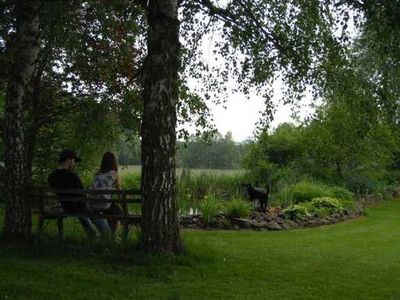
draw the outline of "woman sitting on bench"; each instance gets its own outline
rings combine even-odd
[[[94,180],[92,188],[95,190],[110,190],[115,189],[120,190],[121,188],[120,180],[118,174],[118,167],[115,154],[111,152],[104,153],[99,171],[95,175]],[[96,195],[96,201],[92,201],[90,204],[90,209],[94,211],[100,211],[107,215],[123,215],[123,211],[120,206],[115,203],[106,202],[111,199],[111,195]],[[109,225],[111,229],[111,233],[114,235],[118,229],[119,221],[117,220],[109,220]]]

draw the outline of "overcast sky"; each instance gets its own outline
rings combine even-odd
[[[248,100],[243,94],[231,94],[228,98],[230,99],[226,104],[227,108],[225,110],[221,105],[217,106],[211,103],[209,106],[213,114],[216,127],[220,133],[224,134],[230,131],[233,135],[233,139],[239,142],[253,137],[255,126],[260,117],[260,111],[263,111],[264,105],[262,97],[254,94]],[[279,86],[277,86],[273,100],[277,107],[276,113],[274,115],[274,120],[271,125],[271,128],[276,128],[276,126],[284,122],[295,122],[291,117],[291,107],[280,104],[281,95]],[[312,113],[313,111],[308,104],[310,99],[304,99],[302,107],[300,111],[300,117],[304,117]]]

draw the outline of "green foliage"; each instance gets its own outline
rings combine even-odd
[[[355,199],[355,194],[346,189],[342,187],[338,187],[334,186],[335,187],[329,187],[329,195],[335,198],[342,200],[349,201],[354,201]]]
[[[196,210],[198,205],[206,195],[211,194],[213,195],[222,202],[228,201],[228,200],[242,197],[242,189],[240,184],[244,182],[248,182],[247,174],[242,170],[207,170],[185,169],[177,169],[177,200],[179,209],[181,214],[185,214],[192,210]],[[140,184],[141,170],[140,166],[131,166],[126,169],[121,168],[120,174],[123,188],[140,188]]]
[[[222,171],[214,170],[197,170],[183,169],[178,177],[177,188],[177,194],[179,203],[182,203],[184,199],[195,202],[200,200],[208,193],[212,193],[218,198],[224,200],[240,197],[242,193],[241,183],[246,182],[247,174],[241,170]]]
[[[5,108],[5,94],[0,88],[0,120],[2,120],[4,116]],[[4,142],[2,136],[2,134],[0,134],[0,163],[1,165],[4,160],[3,156],[4,154]]]
[[[294,125],[290,123],[283,123],[278,126],[271,135],[266,132],[261,135],[258,140],[262,148],[254,151],[258,151],[260,156],[266,159],[270,162],[276,165],[281,166],[287,166],[295,162],[298,158],[302,156],[303,152],[303,146],[301,142],[301,128]]]
[[[323,196],[327,194],[327,189],[324,185],[316,183],[304,181],[302,181],[291,186],[292,191],[293,203],[298,204],[296,203],[308,202],[312,200],[314,198]]]
[[[130,172],[122,172],[121,176],[120,174],[122,188],[127,189],[140,189],[140,184],[141,176],[140,172],[136,172],[132,171]]]
[[[370,193],[374,189],[374,185],[373,181],[369,178],[365,176],[360,175],[356,175],[354,176],[350,176],[346,179],[345,183],[347,188],[355,193],[355,194],[360,195],[364,195]]]
[[[89,184],[93,178],[96,169],[100,167],[101,158],[105,151],[109,151],[114,149],[119,135],[121,131],[117,117],[107,106],[94,100],[89,100],[80,104],[77,108],[73,108],[73,103],[68,106],[72,111],[68,110],[55,121],[42,127],[38,133],[34,161],[33,173],[36,182],[43,184],[47,183],[47,177],[50,171],[57,166],[58,155],[61,150],[66,148],[75,150],[82,159],[82,161],[76,165],[76,170],[84,180],[85,184]],[[99,115],[103,117],[98,118]]]
[[[249,202],[247,202],[242,199],[232,199],[232,200],[226,203],[224,207],[224,212],[225,210],[226,214],[232,217],[241,217],[239,218],[247,217],[249,216],[252,206]]]
[[[234,169],[239,167],[240,163],[240,159],[242,145],[235,143],[232,138],[232,134],[228,133],[224,136],[218,133],[216,133],[207,139],[204,135],[199,137],[191,136],[188,141],[179,145],[176,157],[178,167],[187,168],[224,169]]]
[[[277,193],[275,203],[285,207],[291,204],[295,204],[309,202],[314,198],[327,197],[337,198],[338,199],[351,202],[354,202],[355,198],[353,193],[344,188],[335,186],[333,187],[324,184],[307,181],[302,181],[297,183],[283,186]]]
[[[287,207],[293,203],[293,191],[290,185],[282,184],[284,185],[279,186],[277,193],[274,198],[273,200],[273,204],[276,206]]]
[[[293,1],[289,3],[277,1],[249,1],[244,4],[235,2],[225,7],[209,1],[199,5],[193,4],[189,1],[183,2],[182,15],[182,27],[186,29],[181,33],[187,47],[184,58],[191,63],[189,71],[194,78],[201,79],[207,93],[205,97],[215,96],[219,101],[226,88],[226,84],[232,77],[238,81],[235,89],[247,95],[254,88],[266,95],[267,103],[264,118],[270,120],[273,108],[270,104],[271,88],[277,70],[281,74],[280,78],[290,87],[285,95],[288,102],[293,102],[300,98],[308,83],[318,76],[315,72],[314,55],[318,54],[318,62],[325,61],[331,52],[335,52],[338,44],[332,30],[333,18],[330,5],[325,2],[315,2],[311,5],[304,1]],[[199,32],[209,32],[209,20],[217,28],[222,29],[220,42],[215,43],[214,52],[216,59],[223,58],[223,62],[216,68],[205,63],[202,57],[202,47],[197,47],[200,39]],[[213,70],[214,76],[209,76],[209,69]]]
[[[222,205],[221,203],[215,195],[211,193],[207,193],[199,204],[198,207],[200,212],[202,216],[202,221],[203,221],[205,225],[207,225],[213,222],[220,211],[221,211]]]
[[[302,219],[308,217],[309,215],[308,209],[304,206],[296,204],[293,204],[283,210],[282,212],[286,218],[293,219]]]
[[[321,197],[319,198],[315,198],[311,201],[311,205],[313,209],[316,209],[316,211],[323,210],[325,210],[330,214],[343,212],[344,209],[342,204],[338,199],[329,197]]]
[[[129,134],[123,133],[120,137],[117,145],[118,151],[118,163],[121,165],[141,165],[141,143],[140,138],[136,135]]]

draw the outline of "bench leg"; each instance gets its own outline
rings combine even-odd
[[[42,216],[40,215],[39,215],[37,231],[37,242],[40,242],[42,237],[43,230],[44,224],[44,220]]]
[[[126,221],[124,221],[123,224],[122,241],[125,245],[126,244],[128,239],[129,229],[130,227],[128,222]]]
[[[64,236],[64,232],[63,219],[64,218],[61,217],[57,218],[57,222],[58,234],[58,238],[62,240]]]

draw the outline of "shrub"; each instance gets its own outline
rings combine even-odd
[[[350,200],[354,201],[355,200],[355,196],[354,193],[342,187],[330,187],[329,190],[329,195],[334,198],[342,200]]]
[[[366,176],[365,176],[359,175],[361,176],[353,176],[346,178],[345,183],[346,187],[351,191],[358,195],[367,194],[371,192],[374,188],[374,183],[372,179]]]
[[[330,187],[326,185],[319,183],[315,183],[308,181],[302,181],[295,184],[287,186],[283,186],[277,195],[275,202],[287,206],[291,204],[296,204],[309,202],[315,198],[326,197],[330,197],[348,201],[354,201],[355,199],[354,194],[346,189],[341,187]]]
[[[394,198],[400,196],[400,187],[397,185],[388,185],[384,187],[384,191],[385,199],[387,199],[389,200]]]
[[[329,213],[330,214],[343,212],[344,209],[342,204],[338,199],[329,197],[319,197],[321,198],[316,198],[311,201],[311,206],[317,211],[315,212],[321,211],[325,211]]]
[[[294,219],[302,219],[308,217],[309,215],[308,209],[305,206],[294,204],[292,205],[291,205],[282,211],[285,217],[285,218]]]
[[[234,217],[245,217],[249,216],[252,207],[250,203],[246,202],[241,199],[234,199],[226,203],[225,207],[225,211],[229,216]]]
[[[290,186],[290,192],[292,199],[292,203],[296,204],[310,201],[314,198],[325,196],[327,195],[327,187],[323,185],[307,181],[303,181]]]
[[[221,207],[221,203],[220,202],[216,197],[216,196],[210,193],[208,193],[200,203],[199,205],[199,209],[202,216],[203,221],[205,225],[212,223],[215,219],[215,218],[220,211]]]

